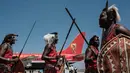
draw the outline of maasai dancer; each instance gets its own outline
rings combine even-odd
[[[120,16],[118,12],[118,8],[114,5],[110,6],[106,11],[106,9],[105,7],[100,15],[99,22],[99,26],[104,29],[102,38],[102,42],[101,46],[102,46],[110,40],[117,35],[121,33],[127,35],[129,35],[130,37],[130,31],[126,28],[123,26],[119,24],[116,23],[119,22],[121,20]]]
[[[13,34],[9,34],[7,35],[6,35],[1,45],[0,46],[0,73],[10,73],[12,64],[12,62],[15,62],[19,60],[18,58],[12,59],[13,53],[12,45],[15,44],[16,38],[15,37],[19,35]]]
[[[86,49],[85,56],[85,69],[86,67],[85,72],[86,73],[98,73],[97,70],[97,61],[98,51],[99,41],[99,37],[95,35],[90,39],[88,48]]]
[[[124,56],[128,54],[124,52],[126,51],[123,51],[124,48],[119,48],[120,45],[118,44],[120,43],[119,40],[116,42],[110,43],[112,45],[109,45],[109,43],[114,38],[119,34],[122,34],[130,36],[130,31],[126,28],[123,26],[119,24],[116,23],[119,22],[121,18],[120,17],[119,13],[118,12],[118,8],[114,5],[111,6],[107,8],[106,9],[105,7],[100,15],[99,22],[99,26],[104,29],[102,38],[101,51],[101,52],[98,58],[99,60],[97,64],[99,65],[97,65],[98,67],[98,71],[101,73],[128,73],[126,72],[127,68],[126,70],[126,64],[124,63],[127,63],[126,60],[127,59],[122,57],[126,57]],[[113,43],[114,44],[117,43],[118,45],[114,45],[113,47]],[[104,47],[109,47],[107,48]],[[128,49],[127,47],[126,49]],[[107,46],[108,45],[110,46]]]
[[[42,55],[42,60],[45,60],[46,65],[45,65],[44,69],[44,73],[60,73],[58,72],[60,68],[58,67],[57,67],[56,63],[57,65],[57,61],[58,57],[56,49],[56,45],[58,41],[58,33],[56,32],[52,33],[50,33],[44,36],[44,39],[46,43],[46,45],[44,49],[44,51]]]

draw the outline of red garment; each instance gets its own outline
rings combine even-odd
[[[2,57],[12,59],[13,53],[11,46],[10,48],[6,48],[8,49],[6,50],[4,56]],[[0,60],[0,64],[4,64],[8,66],[9,68],[10,69],[12,65],[12,64],[6,61],[2,60]],[[0,69],[0,73],[3,73],[1,71]],[[3,43],[3,45],[4,45],[4,44]],[[8,45],[8,44],[7,43],[7,45]],[[10,46],[10,45],[9,44],[9,46]],[[2,71],[3,71],[3,70],[2,69]]]
[[[98,52],[99,54],[98,48],[95,47],[91,45],[92,46],[88,46],[90,47],[86,50],[85,54],[86,58],[84,59],[86,59],[85,63],[86,71],[85,73],[90,73],[88,72],[92,73],[90,72],[97,73],[97,58]],[[88,59],[91,59],[89,62]]]
[[[56,57],[57,55],[56,47],[55,46],[51,46],[50,50],[51,48],[51,50],[49,54],[46,56],[52,57]],[[49,64],[52,63],[50,64],[56,63],[56,60],[48,60],[50,61],[46,60],[45,62]]]
[[[5,52],[4,56],[2,57],[12,59],[13,53],[12,49],[11,48],[7,48],[7,50]],[[9,66],[13,66],[9,63],[8,63],[5,61],[0,60],[0,63],[3,63]]]
[[[56,65],[56,60],[48,60],[50,61],[46,60],[45,59],[46,65],[44,69],[44,73],[59,73],[59,70],[55,68],[57,68],[56,66],[54,69],[55,63]],[[50,50],[51,48],[51,50],[49,54],[46,56],[52,57],[56,57],[57,55],[56,47],[55,46],[51,46]]]
[[[102,42],[101,46],[105,45],[106,43],[114,37],[116,36],[116,31],[115,30],[118,26],[119,28],[119,24],[112,24],[109,29],[105,32],[104,31]]]
[[[46,56],[54,57],[58,56],[57,55],[56,47],[54,46],[51,47],[51,52]]]
[[[55,65],[50,64],[46,64],[45,68],[44,69],[44,73],[60,73],[59,68],[58,67],[54,67]]]

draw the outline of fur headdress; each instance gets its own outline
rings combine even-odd
[[[118,9],[115,5],[115,4],[111,6],[108,8],[108,11],[112,10],[111,9],[115,11],[116,13],[116,21],[120,22],[121,18],[119,13],[118,10]]]
[[[56,38],[57,40],[57,34],[49,33],[47,34],[42,38],[45,40],[46,44],[52,44],[53,43]]]

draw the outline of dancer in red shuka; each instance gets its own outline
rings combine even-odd
[[[58,41],[58,33],[56,32],[53,33],[50,33],[44,36],[44,39],[46,43],[46,45],[44,49],[44,51],[42,55],[42,60],[45,60],[45,64],[46,64],[44,68],[44,73],[59,73],[60,67],[57,66],[57,64],[56,66],[58,57],[56,49],[56,45]]]
[[[0,73],[10,73],[12,64],[13,63],[19,60],[18,58],[12,59],[13,53],[12,45],[15,44],[16,39],[14,38],[19,35],[13,34],[9,34],[7,35],[6,35],[1,45],[0,46]]]
[[[107,1],[106,6],[102,11],[100,15],[99,21],[99,25],[102,29],[103,27],[102,41],[101,46],[101,50],[99,54],[97,64],[98,72],[101,73],[129,73],[130,63],[129,58],[130,60],[129,52],[130,46],[128,40],[129,42],[130,31],[126,28],[120,24],[116,23],[119,22],[121,18],[120,17],[119,12],[118,14],[118,9],[115,5],[111,5],[113,6],[108,7],[108,3]]]
[[[99,41],[99,37],[95,35],[90,39],[88,48],[86,49],[85,56],[85,73],[98,73],[97,68],[97,58],[98,54],[99,50],[98,52]]]

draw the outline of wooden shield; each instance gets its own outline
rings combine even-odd
[[[59,69],[58,73],[64,73],[65,60],[65,56],[63,56],[59,58],[57,62],[57,65],[61,66],[60,67],[60,71]],[[60,59],[61,59],[61,60],[60,61]]]
[[[12,72],[15,73],[24,73],[25,71],[24,65],[23,64],[21,60],[19,60],[15,67],[14,71]]]
[[[118,35],[112,39],[102,47],[100,52],[98,56],[97,63],[98,72],[101,73],[130,73],[130,37],[127,36],[122,34],[120,34]]]
[[[25,71],[23,64],[21,60],[19,60],[15,67],[13,71],[11,69],[10,71],[10,66],[3,64],[0,65],[0,73],[24,73]],[[11,66],[11,68],[12,68],[12,67]]]

